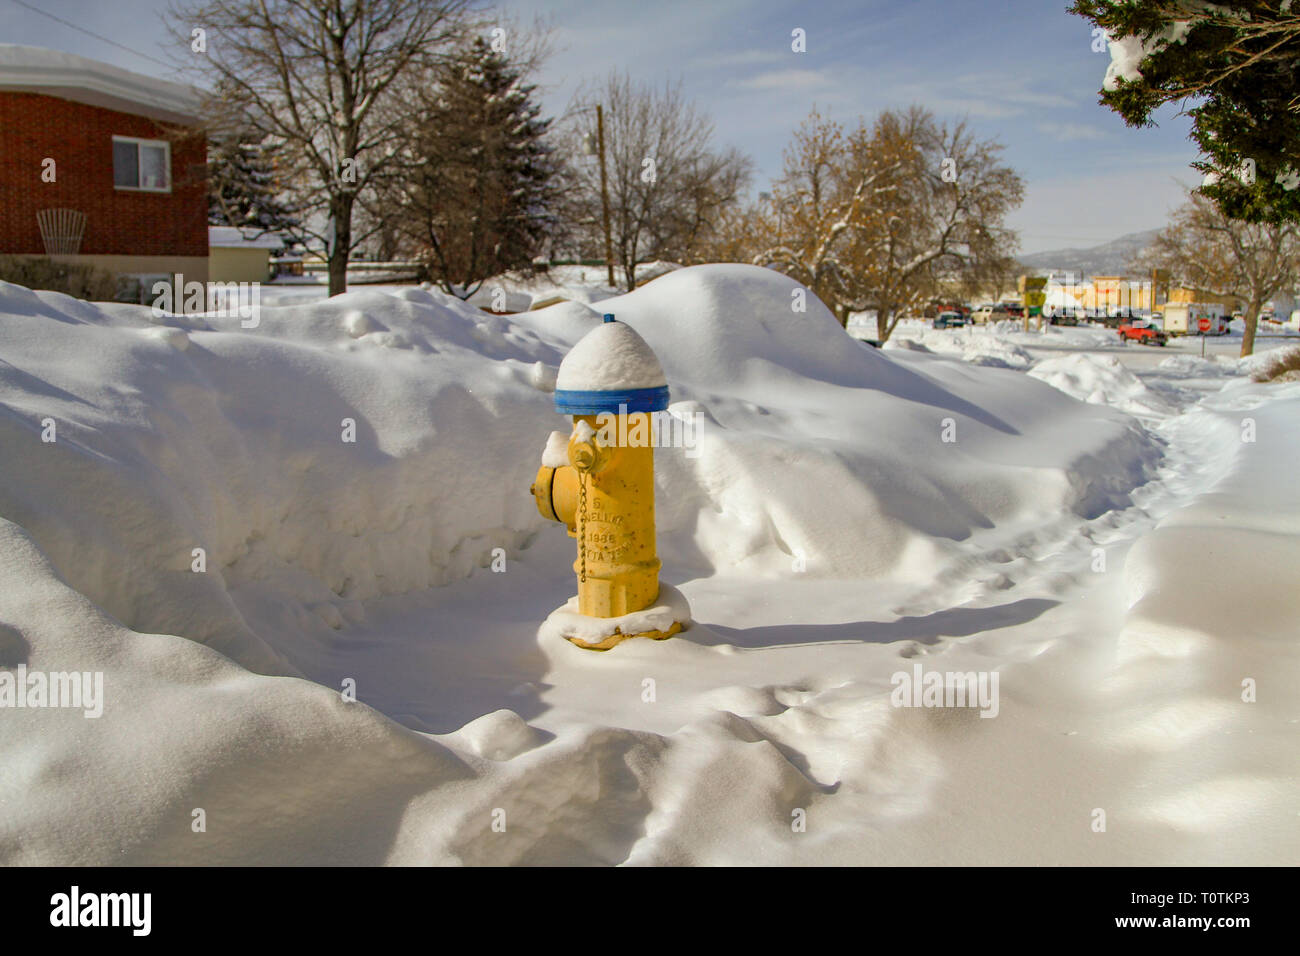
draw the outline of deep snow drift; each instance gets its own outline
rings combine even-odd
[[[510,317],[491,315],[426,290],[354,293],[309,307],[263,308],[258,328],[242,329],[239,318],[154,317],[142,307],[97,306],[8,286],[0,303],[5,414],[1,421],[0,514],[25,529],[74,588],[133,629],[186,635],[261,670],[312,617],[334,627],[359,617],[365,599],[446,584],[488,564],[493,547],[517,555],[545,525],[526,492],[548,432],[565,421],[550,409],[556,364],[601,314],[577,303]],[[832,317],[814,300],[805,314],[790,311],[790,280],[757,268],[722,266],[676,272],[637,292],[600,304],[643,334],[662,359],[679,409],[706,416],[694,458],[676,449],[660,452],[659,526],[676,565],[783,574],[797,552],[811,574],[925,577],[973,530],[1012,520],[1038,521],[1070,508],[1089,517],[1125,502],[1151,457],[1150,444],[1119,416],[1081,408],[1054,390],[1008,373],[1000,380],[949,366],[896,362],[846,339]],[[207,574],[191,572],[195,547],[206,550]],[[45,419],[56,422],[56,442],[40,440]],[[240,603],[269,626],[251,629]]]
[[[215,316],[169,317],[0,286],[0,666],[104,672],[104,716],[54,709],[2,710],[0,860],[7,862],[521,862],[804,861],[906,859],[881,826],[943,810],[932,790],[946,774],[947,732],[928,714],[890,710],[888,677],[905,659],[939,653],[974,670],[1036,657],[1049,637],[1020,635],[1078,581],[1059,554],[1078,557],[1148,498],[1167,439],[1106,404],[1090,404],[1012,368],[978,367],[918,350],[877,351],[850,339],[816,299],[794,312],[789,279],[751,266],[706,266],[675,271],[628,295],[504,317],[419,289],[356,292],[320,303],[263,308],[257,328]],[[538,624],[572,593],[572,541],[537,514],[527,490],[551,431],[566,424],[550,407],[557,364],[606,311],[646,338],[664,365],[677,416],[700,415],[698,446],[657,450],[657,511],[664,576],[691,599],[698,625],[668,643],[630,642],[603,656],[537,637]],[[792,837],[790,810],[824,804],[820,828]],[[1053,576],[1005,595],[1046,561]],[[1035,852],[1011,830],[1008,860]],[[494,809],[505,809],[507,833],[493,832]],[[191,827],[195,808],[206,811],[206,831]]]

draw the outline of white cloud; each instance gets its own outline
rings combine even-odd
[[[984,72],[944,76],[926,80],[893,84],[889,89],[894,96],[902,95],[939,109],[948,109],[947,103],[974,116],[1001,116],[1018,115],[1032,109],[1075,109],[1078,104],[1072,99],[1057,93],[1045,92],[1031,85],[1031,78],[1004,72]]]
[[[1100,127],[1085,123],[1048,121],[1037,123],[1037,129],[1059,142],[1106,139],[1110,134]]]
[[[725,53],[712,53],[697,58],[693,65],[700,68],[729,68],[753,66],[769,66],[789,61],[794,54],[778,49],[762,49],[752,48],[744,50]]]
[[[835,85],[836,80],[833,72],[829,70],[790,69],[765,71],[746,78],[731,81],[727,84],[745,89],[762,90],[804,90]]]

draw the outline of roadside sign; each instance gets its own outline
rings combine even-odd
[[[1200,317],[1198,320],[1198,330],[1202,333],[1206,333],[1210,331],[1211,327],[1211,320],[1207,317]]]
[[[1047,276],[1035,276],[1021,275],[1017,282],[1017,287],[1022,297],[1024,324],[1025,331],[1029,331],[1029,321],[1031,317],[1039,317],[1041,326],[1042,311],[1047,296],[1044,290],[1047,284]]]

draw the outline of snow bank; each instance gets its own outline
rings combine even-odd
[[[1115,331],[1104,326],[1092,324],[1084,324],[1076,326],[1045,325],[1041,333],[1033,332],[1028,334],[1036,337],[1037,342],[1047,346],[1086,349],[1113,347],[1117,341]],[[1014,330],[1021,344],[1034,344],[1031,340],[1024,338],[1026,334],[1018,330]]]
[[[0,466],[0,514],[27,529],[74,588],[132,628],[191,636],[260,669],[277,669],[267,633],[294,632],[314,620],[335,629],[361,616],[366,599],[447,584],[488,563],[495,548],[517,554],[544,526],[527,494],[541,441],[558,423],[551,407],[552,370],[573,342],[601,322],[599,313],[574,302],[514,317],[487,314],[433,291],[355,292],[313,305],[263,308],[260,327],[242,330],[238,318],[174,317],[156,321],[142,307],[93,305],[6,285],[0,292],[4,460]],[[1075,467],[1082,460],[1123,450],[1139,473],[1154,454],[1119,416],[1082,407],[1028,379],[984,377],[918,353],[896,361],[851,340],[817,299],[793,312],[792,281],[756,266],[715,266],[680,270],[601,305],[646,339],[661,359],[676,399],[698,402],[698,447],[660,449],[658,516],[669,556],[696,566],[780,573],[797,557],[814,575],[927,575],[945,544],[1003,520],[1124,505],[1125,490]],[[41,441],[45,421],[55,422],[57,441]]]
[[[1115,747],[1144,757],[1144,778],[1154,785],[1140,800],[1132,800],[1127,815],[1137,827],[1174,833],[1187,847],[1187,861],[1232,861],[1284,865],[1297,853],[1295,750],[1295,688],[1300,680],[1300,659],[1294,642],[1298,610],[1293,578],[1300,556],[1300,511],[1295,506],[1294,450],[1300,445],[1300,386],[1286,392],[1244,382],[1189,414],[1186,426],[1203,434],[1216,431],[1231,450],[1231,468],[1217,480],[1200,482],[1199,495],[1134,544],[1124,564],[1130,610],[1116,646],[1117,672],[1102,687],[1116,703],[1111,736]],[[1241,441],[1244,416],[1249,416],[1258,438]],[[1261,403],[1268,391],[1279,400]]]
[[[1290,353],[1300,351],[1300,346],[1289,345],[1271,347],[1248,356],[1234,360],[1229,360],[1231,366],[1238,374],[1252,376],[1269,371],[1276,362],[1288,357]]]
[[[831,312],[811,297],[804,312],[794,311],[796,284],[776,272],[748,266],[719,265],[678,270],[633,293],[600,303],[637,331],[659,356],[675,399],[692,401],[702,416],[697,458],[670,447],[656,454],[660,495],[656,505],[666,565],[784,575],[794,561],[814,575],[928,578],[955,541],[1003,520],[1041,518],[1064,509],[1086,512],[1126,505],[1128,495],[1108,476],[1078,466],[1098,456],[1118,455],[1131,490],[1157,456],[1154,443],[1120,415],[1088,409],[1022,376],[994,369],[976,371],[935,356],[898,352],[883,353],[848,338]],[[572,304],[514,317],[531,328],[570,331]]]
[[[92,305],[8,285],[0,287],[0,443],[0,513],[31,533],[68,582],[116,618],[139,630],[186,635],[266,671],[280,667],[256,631],[297,631],[313,619],[335,628],[361,614],[361,600],[444,584],[485,563],[494,547],[517,551],[541,525],[526,494],[539,444],[556,421],[534,371],[535,362],[558,363],[561,353],[532,332],[420,289],[395,296],[359,291],[307,308],[263,308],[259,328],[243,330],[236,318],[175,317],[156,327],[143,307]],[[45,421],[54,423],[54,442],[42,441]],[[183,352],[158,333],[189,341]]]
[[[930,352],[953,356],[976,365],[1024,370],[1033,365],[1034,359],[1028,351],[999,334],[998,330],[963,328],[964,329],[910,331],[904,336],[893,335],[884,345],[883,349],[909,348],[915,351],[916,344]]]
[[[541,693],[580,693],[571,668],[592,668],[535,642],[537,626],[571,589],[572,542],[537,514],[528,489],[549,433],[566,423],[552,411],[555,368],[569,348],[611,310],[654,348],[677,401],[672,413],[699,423],[695,446],[657,449],[657,515],[666,575],[676,582],[724,573],[759,582],[850,578],[905,589],[965,573],[963,544],[977,534],[990,545],[1068,512],[1089,518],[1126,505],[1151,472],[1159,447],[1125,415],[1083,403],[1018,372],[974,366],[919,352],[882,353],[850,339],[815,298],[796,312],[793,281],[753,266],[682,268],[594,310],[576,301],[515,316],[491,315],[430,290],[359,291],[318,303],[263,308],[256,329],[219,316],[154,317],[140,306],[97,305],[0,284],[0,664],[104,672],[109,703],[99,723],[62,711],[5,712],[0,761],[17,770],[1,783],[0,860],[11,862],[613,861],[625,858],[650,791],[668,809],[677,773],[692,771],[691,747],[678,748],[658,791],[626,770],[655,762],[678,725],[623,731],[620,717],[589,709],[583,728],[552,741],[520,724],[538,713]],[[773,748],[747,748],[729,771],[805,790],[812,785]],[[484,839],[503,791],[490,766],[504,760],[511,767],[506,791],[526,807],[523,842]],[[654,646],[684,674],[725,652],[683,639]],[[701,756],[753,735],[742,723],[705,730]],[[610,657],[641,680],[645,650],[621,645]],[[190,830],[193,809],[207,809],[210,837]],[[512,574],[474,573],[504,557]],[[697,718],[665,706],[653,720]],[[361,704],[338,693],[351,680]]]
[[[1042,361],[1027,374],[1039,379],[1082,401],[1119,408],[1131,414],[1141,416],[1160,416],[1169,414],[1172,410],[1168,402],[1124,366],[1117,357],[1086,354],[1075,354]]]
[[[557,298],[592,306],[619,294],[621,290],[607,286],[607,271],[605,266],[577,265],[559,265],[530,276],[508,273],[488,280],[466,301],[483,309],[507,312],[521,312],[540,307]],[[638,287],[682,266],[659,260],[640,265],[636,277]],[[616,271],[616,279],[622,275]]]
[[[1156,367],[1163,376],[1175,378],[1213,378],[1235,374],[1235,368],[1222,362],[1193,355],[1174,355],[1160,361]]]

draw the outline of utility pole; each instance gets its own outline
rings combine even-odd
[[[597,104],[596,108],[597,114],[598,142],[605,250],[608,284],[611,289],[615,289],[614,268],[611,233],[610,214],[607,180],[605,141],[603,113],[603,105]]]

